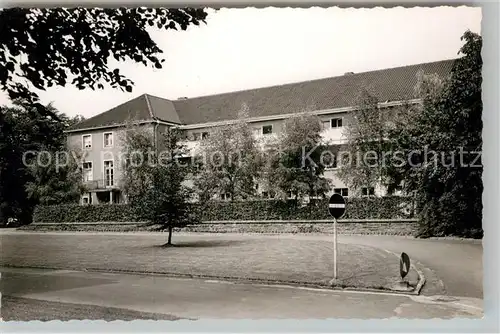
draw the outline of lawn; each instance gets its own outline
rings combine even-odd
[[[227,236],[222,237],[197,235],[187,236],[174,235],[175,247],[162,247],[166,240],[166,235],[156,234],[128,234],[66,233],[45,234],[41,233],[3,234],[0,239],[2,254],[0,261],[0,266],[38,267],[59,268],[81,270],[110,270],[169,274],[173,275],[216,278],[255,280],[321,285],[326,285],[333,277],[333,242],[282,238],[237,237]],[[394,255],[381,250],[365,246],[339,244],[338,262],[339,286],[374,288],[391,288],[399,279],[399,259]]]
[[[119,320],[130,321],[138,319],[145,320],[179,320],[180,318],[171,315],[140,312],[117,308],[109,308],[92,305],[71,304],[38,300],[8,296],[2,296],[2,312],[1,314],[3,321],[30,321],[34,320],[45,321],[52,321],[57,320],[61,321],[76,320],[99,320],[110,321]]]

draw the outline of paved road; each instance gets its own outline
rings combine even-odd
[[[106,314],[106,319],[126,319],[131,316],[161,319],[162,313],[166,319],[179,317],[192,319],[213,318],[251,319],[274,318],[316,319],[337,318],[451,318],[456,317],[477,318],[482,316],[482,306],[480,300],[465,298],[440,300],[424,296],[414,297],[386,294],[376,294],[307,289],[292,287],[237,284],[213,281],[189,279],[175,279],[162,276],[155,276],[34,269],[0,268],[2,274],[1,289],[8,302],[3,307],[3,312],[9,315],[9,320],[16,320],[15,310],[23,309],[23,314],[19,314],[19,320],[37,319],[43,316],[44,320],[53,319],[69,319],[76,316],[74,310],[79,310],[78,318],[91,318],[95,318],[95,313]],[[51,314],[47,313],[46,307],[51,307]],[[110,308],[105,313],[101,308]]]
[[[446,240],[429,240],[415,239],[386,236],[340,236],[340,242],[358,244],[377,247],[395,252],[399,254],[404,251],[414,260],[418,261],[425,267],[431,270],[443,284],[447,295],[478,298],[483,298],[483,251],[482,244],[476,241]],[[427,276],[431,275],[427,271]],[[428,277],[430,280],[434,277]]]

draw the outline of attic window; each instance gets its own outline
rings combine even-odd
[[[338,128],[342,127],[342,118],[332,118],[331,121],[331,128]]]
[[[266,125],[262,127],[262,132],[264,135],[271,134],[273,133],[273,129],[272,125]]]

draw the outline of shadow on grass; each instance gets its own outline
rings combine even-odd
[[[173,243],[169,245],[168,244],[156,245],[152,247],[167,248],[201,248],[224,247],[232,246],[246,243],[248,242],[245,240],[196,240],[194,241],[185,241],[177,242],[173,241]]]

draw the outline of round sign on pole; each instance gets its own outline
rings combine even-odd
[[[404,252],[401,254],[400,261],[400,273],[402,280],[407,275],[410,269],[410,260],[409,256],[405,253]]]
[[[329,202],[329,211],[330,215],[337,219],[341,218],[344,214],[346,209],[346,203],[344,198],[339,194],[334,194],[330,197]]]

